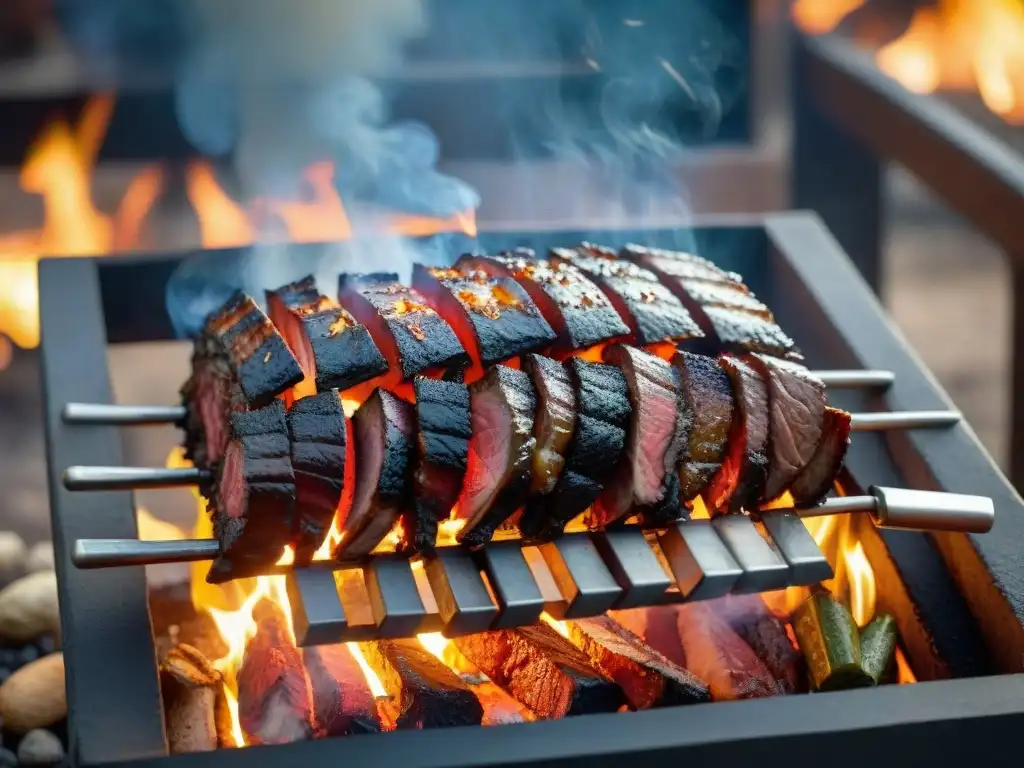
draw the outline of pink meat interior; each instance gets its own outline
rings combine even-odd
[[[226,422],[228,418],[227,405],[230,398],[226,381],[215,372],[203,367],[198,371],[196,393],[206,442],[207,458],[210,463],[217,463],[223,456],[228,438],[228,430]]]
[[[638,373],[635,377],[637,390],[633,394],[635,427],[630,447],[630,456],[633,466],[633,491],[635,501],[639,504],[655,503],[661,499],[663,482],[666,470],[664,459],[676,429],[677,402],[672,393]]]
[[[352,505],[344,524],[345,538],[349,539],[361,530],[367,518],[372,512],[372,507],[379,482],[381,469],[384,457],[384,431],[376,418],[354,419],[356,467],[355,490]]]
[[[232,441],[224,452],[224,460],[219,491],[219,500],[221,508],[226,516],[235,519],[244,517],[246,502],[246,485],[243,477],[244,459],[242,445],[236,441]]]
[[[503,399],[498,392],[485,391],[473,394],[471,406],[472,437],[470,442],[466,476],[459,505],[459,517],[471,521],[487,510],[504,482],[511,446],[511,419]]]
[[[310,394],[315,394],[315,389],[311,389],[316,376],[316,365],[311,345],[303,325],[298,317],[284,305],[280,298],[273,294],[268,294],[268,313],[270,318],[296,358],[305,376],[305,380],[294,387],[297,396],[304,396]]]

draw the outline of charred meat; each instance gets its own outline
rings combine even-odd
[[[341,303],[357,321],[366,327],[377,346],[386,357],[390,371],[397,381],[411,380],[414,376],[468,366],[470,361],[465,349],[452,329],[415,289],[400,284],[396,274],[380,273],[367,275],[343,275],[340,280],[339,295]]]
[[[790,639],[783,622],[770,612],[760,595],[736,595],[727,597],[715,603],[724,620],[751,648],[762,661],[775,679],[783,692],[788,694],[807,691],[807,670],[804,656]]]
[[[342,391],[366,381],[387,371],[388,363],[363,325],[358,322],[334,300],[318,292],[313,276],[309,277],[267,293],[268,308],[272,319],[301,363],[305,380],[296,392],[299,397],[334,388]]]
[[[276,562],[292,537],[292,523],[296,500],[295,477],[291,460],[291,449],[284,407],[279,400],[259,410],[235,412],[231,417],[231,437],[217,475],[216,483],[209,499],[209,508],[213,521],[214,533],[220,544],[220,554],[209,571],[208,581],[216,583],[257,572]]]
[[[377,389],[352,417],[356,452],[355,488],[351,507],[347,516],[338,520],[342,538],[333,553],[336,558],[352,559],[368,555],[389,532],[399,515],[410,502],[410,482],[415,433],[415,417],[411,405],[387,391]]]
[[[496,529],[520,508],[528,498],[532,481],[531,464],[535,440],[533,432],[537,398],[529,376],[522,371],[498,365],[489,370],[484,378],[471,385],[472,435],[470,443],[466,477],[459,503],[459,517],[467,522],[457,535],[460,542],[469,546],[481,545],[490,540]]]
[[[618,464],[625,448],[627,430],[632,410],[625,379],[620,368],[573,358],[564,363],[573,386],[577,411],[575,428],[565,458],[565,464],[550,494],[533,499],[526,509],[520,521],[520,531],[524,538],[535,540],[550,540],[560,536],[566,524],[593,504],[600,494],[610,474]]]
[[[681,486],[680,493],[683,502],[690,502],[703,492],[719,469],[726,455],[730,428],[732,424],[735,402],[729,377],[715,359],[682,351],[672,361],[680,376],[681,391],[685,410],[692,415],[692,424],[686,444],[681,452],[679,474]]]
[[[514,279],[525,289],[544,317],[557,334],[556,351],[566,353],[590,347],[597,344],[628,336],[630,330],[604,293],[577,268],[566,262],[537,259],[532,251],[524,249],[492,256],[463,256],[458,265],[467,269],[479,269],[493,276]]]
[[[287,415],[291,449],[291,459],[295,475],[297,502],[293,528],[293,538],[297,562],[307,562],[323,542],[330,529],[336,513],[347,518],[354,490],[356,463],[352,424],[346,417],[340,395],[337,390],[329,390],[294,402]]]
[[[810,461],[804,468],[790,487],[790,491],[797,506],[814,506],[820,503],[833,487],[835,479],[841,470],[849,444],[849,437],[851,429],[851,415],[844,411],[826,406],[821,439]]]
[[[402,513],[400,550],[432,554],[436,541],[439,521],[447,519],[460,494],[467,466],[472,429],[469,388],[461,382],[441,381],[419,377],[414,381],[415,405],[418,428],[413,481],[413,501]]]
[[[531,494],[546,495],[552,492],[565,465],[565,455],[575,429],[576,419],[576,407],[575,394],[569,374],[565,367],[553,359],[532,353],[523,358],[523,370],[529,375],[538,397],[534,429],[535,444],[532,457],[532,473]]]

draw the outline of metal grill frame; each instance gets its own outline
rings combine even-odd
[[[998,519],[991,534],[976,536],[884,532],[883,539],[924,624],[933,633],[939,654],[956,674],[1005,673],[997,676],[809,696],[797,696],[613,715],[599,715],[518,726],[396,733],[168,758],[144,572],[140,567],[78,572],[70,563],[70,547],[78,537],[130,538],[138,536],[130,492],[82,494],[65,491],[61,474],[70,464],[123,464],[120,435],[115,427],[64,426],[60,412],[67,401],[112,402],[106,343],[171,339],[171,326],[163,308],[166,283],[181,254],[117,259],[47,259],[40,264],[41,327],[48,471],[67,681],[71,762],[80,766],[118,765],[261,766],[327,762],[422,766],[530,764],[610,765],[626,756],[646,767],[671,759],[746,762],[753,751],[771,763],[828,756],[837,765],[861,766],[865,753],[884,763],[924,762],[953,766],[977,755],[978,744],[1010,750],[1016,726],[1024,726],[1024,572],[1018,548],[1024,537],[1024,504],[967,426],[898,435],[858,434],[847,460],[852,476],[871,483],[986,495],[994,499]],[[751,217],[710,217],[693,222],[693,235],[702,254],[744,274],[753,289],[767,301],[816,367],[878,368],[895,371],[896,381],[883,403],[891,409],[943,409],[950,401],[891,325],[872,292],[814,214],[792,213]],[[526,243],[539,248],[587,237],[614,245],[641,238],[653,245],[675,243],[678,229],[483,233],[478,246],[488,249]],[[860,393],[843,393],[835,402],[857,410],[883,404]],[[208,259],[229,259],[238,252],[210,252]]]

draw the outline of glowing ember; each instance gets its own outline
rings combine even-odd
[[[792,16],[799,27],[805,31],[816,35],[825,34],[834,30],[847,15],[864,5],[865,0],[796,0],[792,7]]]
[[[345,644],[353,656],[360,667],[365,677],[371,692],[375,698],[388,698],[388,694],[379,677],[375,671],[368,662],[359,643],[354,642],[350,642]]]
[[[550,626],[565,638],[569,639],[569,631],[565,622],[555,619],[546,612],[542,612],[541,617],[542,621]]]

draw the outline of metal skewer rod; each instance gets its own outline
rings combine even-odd
[[[820,370],[811,372],[830,389],[885,389],[891,386],[895,381],[895,375],[892,371],[882,370]]]
[[[858,413],[852,415],[851,430],[855,432],[868,432],[907,429],[934,428],[954,426],[962,421],[962,414],[957,411],[911,411]]]
[[[765,514],[797,514],[800,518],[867,512],[877,527],[910,530],[947,531],[970,533],[985,533],[991,529],[995,518],[993,501],[986,497],[934,492],[872,487],[872,495],[826,499],[820,506],[808,509],[778,509]],[[212,559],[220,555],[219,544],[216,539],[203,539],[160,541],[142,541],[131,539],[79,539],[74,542],[72,561],[77,568],[88,569],[140,565],[193,562]]]

